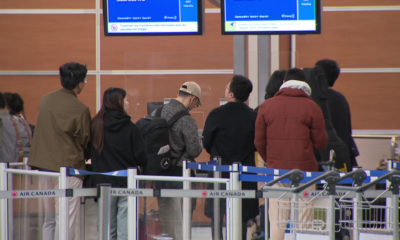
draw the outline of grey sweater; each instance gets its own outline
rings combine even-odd
[[[191,116],[187,115],[181,118],[171,127],[169,131],[170,135],[170,140],[171,154],[172,158],[177,158],[184,152],[177,165],[178,166],[182,166],[182,160],[194,160],[194,158],[198,157],[202,151],[202,145],[201,145],[198,133],[198,127],[196,122]],[[172,99],[168,104],[164,106],[161,113],[161,117],[166,119],[167,121],[171,119],[175,114],[183,110],[186,110],[185,106],[180,102],[174,99]],[[155,111],[150,115],[155,116]]]

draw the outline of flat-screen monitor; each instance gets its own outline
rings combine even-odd
[[[103,0],[103,11],[105,36],[140,36],[173,35],[202,35],[203,31],[204,7],[203,0]]]
[[[317,34],[321,33],[321,0],[221,0],[222,34],[243,35],[254,34],[258,35],[267,34]]]

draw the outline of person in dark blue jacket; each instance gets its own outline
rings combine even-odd
[[[109,88],[104,92],[103,99],[103,104],[100,110],[92,121],[92,129],[91,133],[92,137],[91,150],[92,171],[97,172],[108,172],[121,170],[125,170],[132,167],[146,166],[148,160],[146,147],[143,139],[136,125],[131,121],[131,117],[127,113],[129,104],[127,95],[125,90],[118,88]],[[110,238],[120,240],[127,239],[127,197],[112,197],[111,200]],[[115,188],[127,188],[127,177],[117,177],[101,175],[93,175],[92,184],[109,183]]]

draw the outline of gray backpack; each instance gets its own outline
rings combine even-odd
[[[29,125],[25,119],[21,116],[13,116],[10,115],[6,116],[0,116],[0,161],[7,162],[22,162],[24,157],[29,157],[30,149],[31,145],[32,135]]]

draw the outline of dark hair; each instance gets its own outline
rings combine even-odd
[[[104,118],[107,110],[125,112],[124,107],[124,99],[126,96],[126,91],[120,88],[109,88],[104,92],[103,97],[103,101],[102,106],[98,113],[94,117],[92,121],[91,136],[93,145],[97,153],[100,155],[103,149],[104,145]]]
[[[11,112],[14,114],[21,113],[24,109],[24,102],[20,95],[17,93],[12,93],[6,92],[8,93],[4,93],[5,102],[7,107],[10,108]]]
[[[229,90],[229,91],[233,93],[236,100],[241,102],[245,102],[248,98],[251,92],[252,92],[253,86],[250,80],[247,78],[241,75],[234,75],[230,83]]]
[[[317,67],[321,67],[323,70],[327,79],[329,88],[330,87],[332,87],[337,79],[340,73],[340,68],[337,63],[336,61],[328,59],[324,59],[316,62],[315,66]]]
[[[303,70],[298,68],[292,68],[288,70],[287,69],[285,76],[285,81],[291,80],[306,81],[306,79],[305,74]]]
[[[284,78],[286,73],[286,70],[276,70],[271,76],[265,90],[265,96],[264,98],[265,100],[272,97],[279,91],[280,87],[283,83]]]
[[[5,99],[3,93],[0,92],[0,109],[4,109],[6,105],[5,103]]]
[[[79,63],[73,62],[69,63],[67,63],[63,65],[59,68],[59,72],[61,81],[61,86],[62,84],[63,88],[71,90],[77,87],[77,85],[85,80],[88,71],[86,66]]]

